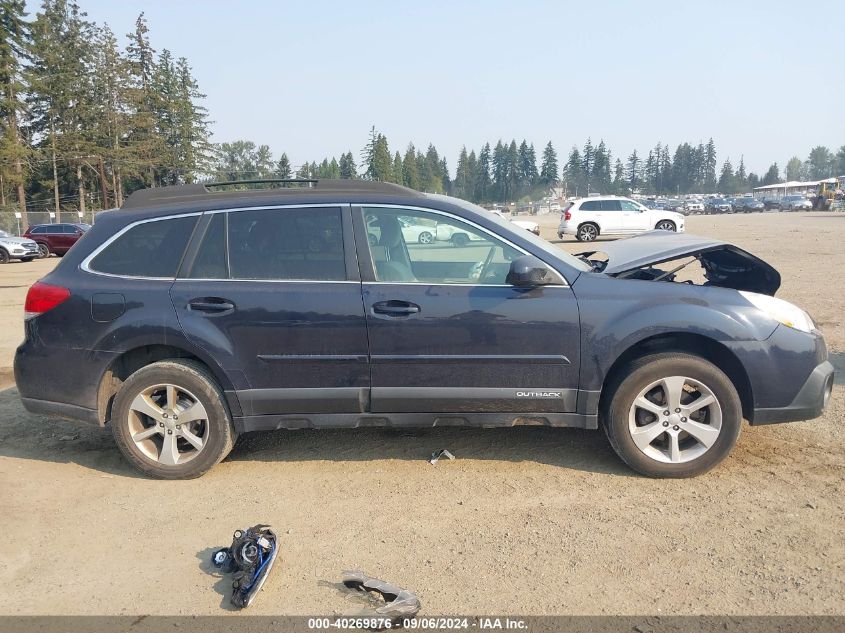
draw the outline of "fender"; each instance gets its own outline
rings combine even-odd
[[[580,377],[580,390],[599,391],[610,368],[624,352],[641,341],[661,334],[674,333],[694,334],[726,344],[748,341],[762,342],[771,336],[779,324],[774,319],[761,319],[760,313],[735,290],[724,288],[695,286],[681,283],[618,279],[600,274],[580,276],[573,290],[577,295],[590,296],[589,300],[580,301],[582,359]],[[754,318],[748,318],[754,310]]]

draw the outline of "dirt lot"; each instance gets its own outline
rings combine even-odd
[[[816,421],[745,429],[731,458],[710,474],[690,481],[662,481],[640,478],[621,465],[598,432],[527,427],[509,430],[435,429],[412,431],[281,432],[243,438],[229,459],[199,481],[161,482],[139,478],[121,459],[108,431],[25,413],[6,369],[0,397],[0,488],[0,614],[218,614],[228,607],[227,582],[208,574],[212,549],[229,544],[232,530],[264,521],[278,529],[282,547],[277,567],[250,612],[256,614],[349,614],[362,605],[335,589],[341,570],[359,568],[418,592],[425,614],[845,614],[845,431],[845,390],[838,386],[827,414]],[[784,275],[781,296],[807,308],[824,330],[839,368],[845,351],[845,248],[845,215],[793,214],[691,217],[689,231],[731,240],[770,261]],[[0,367],[8,367],[21,334],[22,305],[27,286],[54,265],[52,260],[0,267]],[[431,466],[424,459],[438,448],[448,448],[458,459]],[[552,217],[544,219],[543,237],[556,239]]]

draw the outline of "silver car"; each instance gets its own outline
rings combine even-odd
[[[813,206],[812,202],[802,195],[788,195],[781,199],[780,204],[780,210],[785,211],[812,210]]]
[[[11,259],[16,259],[27,262],[40,256],[37,244],[33,241],[29,239],[14,236],[5,231],[0,230],[0,264],[7,264]]]

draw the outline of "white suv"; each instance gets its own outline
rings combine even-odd
[[[618,196],[601,196],[574,200],[563,212],[557,235],[562,239],[564,235],[573,235],[580,241],[593,241],[600,235],[627,235],[640,233],[656,229],[668,230],[680,232],[684,231],[684,216],[680,213],[664,210],[650,209],[631,199]]]

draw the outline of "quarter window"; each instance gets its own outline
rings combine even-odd
[[[197,220],[196,215],[141,223],[129,229],[114,240],[90,262],[90,268],[95,271],[109,274],[138,277],[171,278],[175,277],[185,249]]]
[[[523,253],[485,232],[455,218],[417,210],[365,208],[364,212],[373,267],[378,281],[405,283],[421,282],[439,284],[505,285],[511,261]]]

